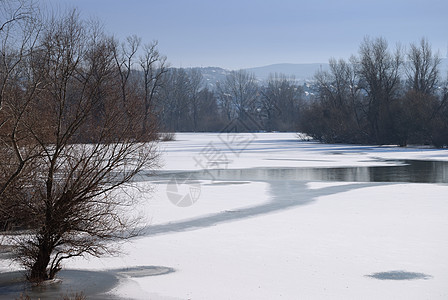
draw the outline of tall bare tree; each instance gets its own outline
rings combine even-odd
[[[128,92],[124,103],[123,90],[128,91],[128,81],[122,81],[123,71],[117,63],[117,57],[129,57],[127,53],[119,54],[116,43],[109,37],[82,21],[75,10],[61,17],[54,18],[47,23],[37,43],[22,62],[20,68],[27,76],[21,76],[10,82],[15,92],[5,100],[5,112],[8,118],[0,133],[10,150],[17,152],[16,157],[33,157],[24,163],[27,177],[19,176],[6,188],[2,201],[15,204],[16,210],[9,210],[12,219],[28,230],[26,234],[11,236],[11,241],[16,247],[17,259],[27,268],[29,280],[37,282],[53,278],[61,268],[63,259],[90,254],[96,256],[111,252],[115,249],[110,242],[128,238],[137,234],[135,228],[139,218],[131,214],[128,210],[134,202],[126,193],[120,193],[119,188],[131,185],[132,178],[140,171],[153,169],[158,161],[155,143],[144,143],[154,132],[142,130],[146,113],[141,109],[144,99]]]
[[[434,132],[440,131],[440,125],[436,125],[435,119],[440,119],[439,113],[445,104],[444,95],[438,95],[438,89],[440,81],[439,70],[441,60],[438,54],[433,52],[429,43],[426,39],[422,38],[418,44],[412,43],[407,53],[407,60],[405,64],[405,70],[407,86],[407,90],[405,94],[395,106],[396,114],[395,121],[397,129],[397,134],[400,138],[400,145],[407,145],[408,142],[415,143],[431,143],[432,136],[439,135]]]
[[[143,49],[143,53],[140,58],[140,66],[143,73],[143,83],[144,105],[144,117],[142,129],[143,133],[148,131],[150,127],[155,125],[156,119],[155,115],[157,98],[160,98],[161,89],[164,82],[164,77],[168,69],[165,56],[161,55],[157,48],[158,42],[153,42],[153,43],[144,45]]]
[[[265,129],[270,131],[273,130],[286,130],[292,128],[295,120],[297,117],[302,93],[302,89],[296,82],[294,77],[287,77],[285,74],[271,74],[268,79],[264,88],[261,88],[261,94],[260,101],[265,121]]]
[[[120,79],[118,83],[121,89],[121,99],[124,106],[127,111],[128,107],[128,98],[132,98],[137,90],[138,75],[136,75],[135,67],[136,61],[137,53],[141,45],[141,38],[136,36],[137,35],[133,35],[126,38],[126,42],[121,43],[115,39],[114,52],[114,58],[117,68],[119,72],[117,77]],[[132,117],[130,112],[128,112],[129,117]]]
[[[426,39],[422,38],[419,44],[412,43],[407,54],[406,70],[407,80],[408,84],[414,91],[429,95],[434,93],[440,79],[439,77],[440,73],[439,68],[441,63],[441,59],[437,53],[433,53],[432,49],[429,43]]]
[[[160,101],[158,111],[165,127],[164,130],[185,131],[189,120],[190,94],[190,79],[185,69],[181,68],[171,68],[166,75],[166,81],[162,92],[163,94]]]
[[[202,89],[203,82],[202,84],[203,79],[202,75],[198,69],[191,69],[189,73],[189,98],[191,113],[192,125],[192,129],[195,133],[198,129],[198,124],[200,108],[200,92]]]
[[[400,85],[400,69],[402,65],[402,56],[401,51],[398,47],[394,53],[390,52],[387,41],[383,38],[369,39],[371,38],[365,38],[359,49],[359,57],[356,62],[357,70],[360,80],[360,86],[367,95],[367,112],[372,134],[375,143],[388,143],[391,123],[390,112],[390,106],[393,100],[397,98]]]
[[[256,80],[255,75],[244,70],[240,70],[238,71],[233,71],[227,76],[223,82],[218,82],[217,88],[221,109],[223,110],[229,121],[235,118],[245,121],[250,115],[254,115],[257,108],[257,103],[259,90],[259,86]]]
[[[8,196],[20,193],[20,186],[24,184],[23,179],[25,173],[30,171],[30,161],[37,156],[32,145],[24,146],[17,137],[23,132],[20,123],[24,116],[27,105],[38,92],[41,84],[39,76],[33,73],[28,63],[35,54],[37,38],[42,26],[38,18],[38,12],[31,2],[22,0],[16,1],[2,1],[0,9],[0,22],[1,26],[0,33],[0,221],[5,229],[12,223],[11,212],[16,210],[16,204],[11,201],[4,201]],[[31,83],[27,80],[32,77],[36,79]],[[22,103],[18,103],[18,99],[22,99]],[[20,139],[26,139],[23,135]]]

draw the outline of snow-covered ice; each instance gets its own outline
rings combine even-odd
[[[298,140],[294,133],[250,133],[233,136],[198,133],[177,133],[176,141],[161,143],[164,164],[161,177],[154,177],[153,181],[137,183],[141,185],[153,184],[153,192],[142,195],[141,209],[145,210],[149,223],[142,236],[124,245],[124,256],[70,260],[65,264],[66,268],[92,271],[148,268],[157,270],[165,268],[174,272],[148,273],[122,272],[119,284],[108,293],[112,296],[127,299],[448,299],[448,185],[425,183],[309,181],[285,180],[228,180],[197,178],[193,181],[200,186],[200,192],[189,207],[179,207],[173,204],[167,191],[170,175],[193,170],[224,168],[237,170],[250,168],[353,167],[390,165],[392,160],[416,159],[421,160],[448,160],[448,151],[432,149],[343,145],[328,145]],[[178,190],[179,194],[192,192],[187,185]]]

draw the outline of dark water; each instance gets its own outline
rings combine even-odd
[[[211,169],[195,172],[176,173],[176,177],[188,177],[193,176],[195,180],[208,179],[222,181],[261,181],[284,180],[321,181],[373,182],[398,182],[421,183],[448,183],[448,162],[436,161],[402,160],[404,161],[390,161],[390,166],[360,167],[322,168],[262,168],[240,169]],[[173,176],[172,173],[163,175]]]
[[[176,192],[180,195],[184,195],[179,186],[186,185],[196,190],[200,180],[212,182],[202,182],[203,185],[228,185],[230,189],[235,184],[243,184],[253,182],[264,182],[268,183],[269,200],[258,205],[246,207],[237,210],[225,211],[196,218],[142,228],[142,235],[147,236],[192,230],[214,226],[221,223],[230,222],[292,208],[297,206],[310,204],[320,197],[342,193],[367,187],[381,186],[385,184],[408,183],[448,183],[448,162],[409,160],[411,161],[388,161],[386,166],[368,167],[320,168],[263,168],[241,169],[211,169],[199,171],[167,172],[162,172],[154,176],[141,174],[138,180],[149,181],[161,185],[167,185],[167,192],[173,184],[172,194]],[[352,183],[342,185],[330,186],[318,189],[310,189],[307,183],[309,181],[344,181]],[[242,203],[251,195],[242,195],[240,199]],[[174,185],[172,178],[176,178]]]
[[[21,271],[0,273],[0,300],[7,299],[29,299],[24,296],[28,296],[32,299],[75,299],[75,295],[81,293],[89,300],[118,300],[119,298],[107,293],[118,285],[120,279],[125,278],[134,278],[165,275],[176,271],[173,268],[161,266],[137,266],[137,267],[121,269],[114,269],[102,271],[76,270],[62,270],[56,277],[61,280],[56,283],[38,286],[34,286],[25,280],[25,276]]]
[[[427,274],[414,272],[402,271],[389,271],[385,272],[380,272],[368,275],[365,276],[368,277],[381,280],[415,280],[420,279],[427,280],[432,278],[432,276]]]

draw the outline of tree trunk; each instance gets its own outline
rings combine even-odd
[[[51,254],[52,250],[44,241],[39,247],[39,251],[38,256],[36,260],[31,269],[31,274],[30,272],[29,280],[32,282],[40,282],[45,281],[43,280],[53,279],[56,272],[51,272],[53,276],[49,276],[47,268],[50,261]]]

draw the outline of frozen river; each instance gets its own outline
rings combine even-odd
[[[143,172],[136,182],[141,188],[139,210],[147,215],[148,222],[142,229],[142,235],[124,247],[122,256],[87,260],[77,259],[67,262],[65,275],[61,271],[61,277],[67,284],[59,289],[68,289],[70,281],[77,291],[84,289],[91,299],[368,299],[448,299],[448,239],[448,184],[448,150],[340,145],[326,145],[298,140],[293,133],[240,134],[231,137],[214,134],[177,134],[176,141],[161,144],[164,165],[155,177]],[[79,273],[84,278],[98,278],[98,286],[92,279],[80,286],[73,283]],[[17,267],[2,261],[3,272],[15,272]],[[8,289],[0,284],[0,300]],[[39,292],[42,299],[47,295]]]
[[[243,169],[210,169],[201,171],[189,172],[167,173],[156,176],[156,178],[169,178],[174,176],[180,179],[193,178],[200,180],[231,181],[281,181],[286,180],[309,181],[330,181],[353,182],[392,182],[425,183],[448,183],[448,162],[442,161],[408,160],[392,160],[384,162],[390,165],[363,167],[335,167],[281,168],[272,167],[268,168],[263,167]]]

